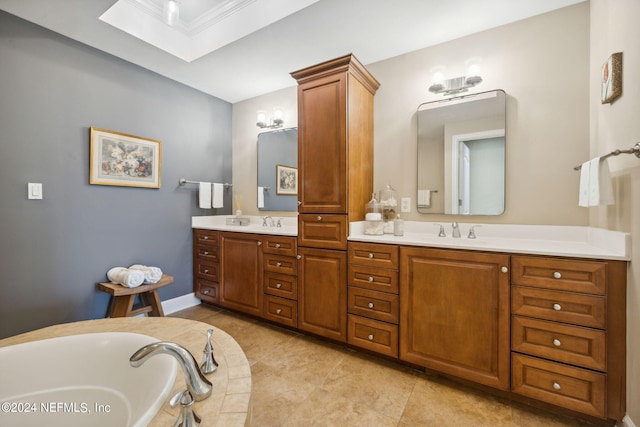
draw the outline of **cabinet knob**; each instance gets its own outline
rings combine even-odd
[[[209,290],[204,290],[203,289],[202,294],[207,295],[209,294]]]
[[[297,259],[299,260],[303,257],[301,255],[297,255],[296,258]]]
[[[368,304],[368,308],[372,308],[370,309],[374,308],[374,303],[370,302]]]
[[[562,308],[560,304],[556,303],[553,304],[553,309],[556,311],[560,311]]]
[[[277,289],[280,289],[282,285],[280,284],[282,283],[277,283],[276,286]]]
[[[282,263],[281,262],[277,262],[276,265],[277,267],[281,267],[282,265]]]
[[[374,258],[374,254],[373,253],[369,253],[368,256],[369,259],[373,259]]]
[[[322,221],[322,216],[317,216],[316,220],[317,218],[317,221]]]
[[[207,236],[203,236],[203,240],[208,240],[209,237]]]
[[[203,273],[204,272],[206,274],[210,271],[208,269],[204,269]]]
[[[374,279],[371,275],[368,279],[369,282],[373,282],[374,280]]]
[[[207,255],[210,253],[208,251],[203,251],[205,252],[202,254]]]
[[[368,338],[371,342],[374,338],[374,335],[373,334],[369,334],[368,337]]]
[[[281,311],[281,309],[277,309],[276,312],[276,314],[281,314],[282,309]]]
[[[553,387],[555,390],[559,390],[561,389],[561,385],[557,382],[553,382]]]
[[[556,279],[560,279],[562,278],[562,274],[559,272],[555,272],[554,271],[553,276]]]
[[[508,268],[509,267],[503,266],[501,268],[501,272],[503,273],[507,273],[509,271]]]
[[[258,241],[256,242],[257,246],[261,246],[262,244],[262,242],[260,241]]]
[[[276,249],[278,249],[282,246],[278,243],[276,243],[275,246]]]
[[[298,207],[299,206],[303,203],[302,202],[298,200],[297,203]]]
[[[560,347],[561,345],[561,341],[557,339],[554,339],[553,341],[553,345],[557,347]]]

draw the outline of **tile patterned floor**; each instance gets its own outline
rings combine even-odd
[[[352,426],[381,427],[438,426],[475,427],[486,426],[517,427],[576,427],[590,424],[552,414],[498,398],[439,377],[434,377],[410,368],[260,322],[254,319],[206,305],[199,305],[170,315],[208,323],[224,330],[235,338],[243,349],[250,363],[253,377],[253,426]]]

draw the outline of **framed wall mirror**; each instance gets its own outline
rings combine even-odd
[[[297,128],[289,128],[260,133],[257,142],[257,160],[258,170],[257,175],[258,197],[258,209],[266,211],[297,211],[297,167],[298,159],[297,155],[298,137]]]
[[[501,89],[487,92],[451,98],[422,104],[418,107],[417,116],[418,132],[417,139],[417,211],[422,213],[461,215],[499,215],[504,212],[505,202],[506,94]]]

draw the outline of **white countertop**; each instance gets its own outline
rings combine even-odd
[[[616,260],[627,261],[631,259],[631,234],[592,227],[571,226],[496,224],[459,223],[461,238],[451,238],[452,230],[451,223],[443,223],[447,237],[438,237],[440,223],[417,221],[405,221],[403,237],[390,234],[378,235],[364,235],[365,221],[350,223],[350,233],[348,240],[353,241],[444,248],[499,252]],[[192,217],[192,227],[225,231],[292,236],[297,236],[297,217],[273,217],[275,224],[280,218],[282,227],[262,227],[263,216],[242,216],[250,219],[249,226],[226,225],[226,219],[233,215]],[[470,226],[475,226],[476,239],[467,239]]]

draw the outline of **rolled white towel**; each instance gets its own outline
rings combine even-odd
[[[107,273],[107,277],[111,282],[118,283],[126,287],[132,288],[140,286],[144,281],[144,272],[137,270],[132,270],[122,267],[115,267],[110,269]]]
[[[163,273],[161,269],[157,267],[141,265],[140,264],[136,264],[129,267],[130,270],[135,270],[144,272],[144,284],[153,284],[158,282],[161,278]]]

